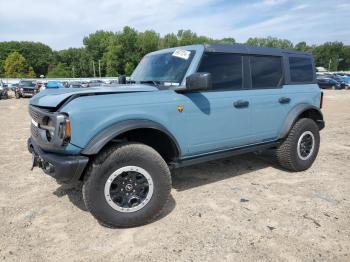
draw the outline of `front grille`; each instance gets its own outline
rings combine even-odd
[[[37,137],[35,138],[39,138],[40,135],[39,134],[38,126],[37,128],[35,125],[31,124],[31,132],[32,136]]]
[[[26,93],[33,93],[34,95],[34,89],[27,88],[23,88],[23,92]]]
[[[33,120],[38,123],[42,123],[42,121],[45,115],[40,112],[40,109],[38,109],[32,106],[30,106],[29,109],[30,114]]]

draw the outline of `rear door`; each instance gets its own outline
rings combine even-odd
[[[249,58],[250,62],[251,82],[252,118],[252,122],[254,138],[254,143],[259,143],[271,141],[276,139],[287,115],[292,98],[283,88],[284,77],[282,56],[251,55]]]

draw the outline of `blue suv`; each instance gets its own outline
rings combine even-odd
[[[186,46],[157,51],[144,56],[128,81],[115,86],[81,89],[62,89],[46,90],[34,96],[30,101],[29,110],[31,117],[31,136],[28,141],[28,149],[33,155],[33,167],[38,166],[46,173],[63,182],[83,181],[83,196],[87,209],[103,224],[115,227],[127,227],[141,225],[153,220],[160,214],[170,196],[171,186],[171,169],[244,153],[269,149],[274,150],[278,161],[285,169],[292,171],[303,171],[311,166],[317,155],[320,143],[319,131],[325,127],[321,110],[322,94],[317,84],[313,57],[308,53],[276,49],[250,47],[243,45],[226,45],[210,44]]]

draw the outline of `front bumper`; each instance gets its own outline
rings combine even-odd
[[[33,154],[33,167],[39,167],[47,174],[53,177],[61,182],[67,183],[77,181],[81,176],[88,162],[89,158],[85,156],[77,155],[68,155],[53,153],[49,153],[44,151],[37,145],[33,139],[29,138],[27,144],[28,142],[28,151]]]

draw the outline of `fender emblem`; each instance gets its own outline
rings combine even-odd
[[[184,106],[182,105],[178,105],[177,108],[178,112],[182,113],[184,110]]]

